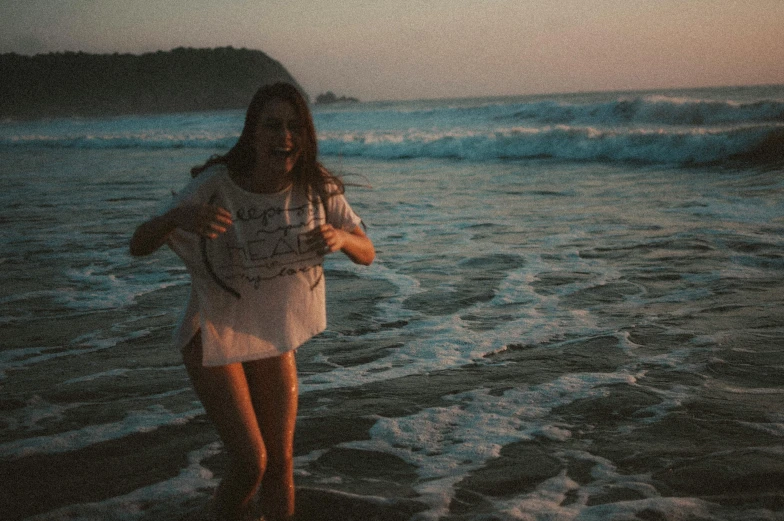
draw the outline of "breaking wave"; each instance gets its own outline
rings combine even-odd
[[[784,157],[784,102],[773,99],[743,102],[652,95],[633,97],[601,98],[579,102],[566,95],[549,99],[515,98],[446,101],[427,104],[420,102],[394,102],[358,104],[342,109],[315,109],[321,155],[327,156],[349,156],[391,160],[413,158],[449,158],[476,161],[541,158],[575,161],[630,162],[683,165],[704,164],[735,159],[781,162]],[[107,120],[58,120],[54,122],[6,122],[0,129],[0,148],[113,149],[191,149],[226,150],[237,141],[242,115],[236,111],[218,113],[137,116]]]
[[[324,155],[363,156],[379,159],[434,158],[447,158],[482,161],[491,160],[542,158],[584,161],[633,162],[657,164],[703,164],[744,157],[764,156],[766,160],[784,159],[784,126],[767,126],[722,130],[691,129],[687,130],[657,129],[611,129],[557,125],[540,128],[516,127],[491,132],[401,133],[348,133],[340,135],[326,135],[319,144]]]

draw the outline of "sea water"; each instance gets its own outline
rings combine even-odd
[[[330,328],[297,351],[301,396],[294,452],[301,519],[458,520],[784,520],[784,86],[744,88],[346,104],[313,108],[322,161],[348,183],[347,195],[378,248],[373,266],[356,266],[336,254],[326,262]],[[180,520],[203,508],[226,468],[226,455],[193,392],[170,337],[188,292],[188,273],[168,249],[138,260],[128,255],[128,238],[139,223],[160,211],[189,178],[189,168],[232,146],[242,126],[243,111],[1,122],[0,127],[0,267],[0,390],[0,519]]]

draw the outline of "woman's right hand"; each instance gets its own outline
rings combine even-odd
[[[208,204],[187,204],[172,209],[160,216],[151,219],[138,227],[130,241],[130,254],[136,256],[147,255],[155,251],[165,243],[170,233],[176,228],[180,228],[207,238],[213,239],[225,232],[232,224],[231,214],[224,208]]]
[[[207,238],[214,239],[219,235],[227,231],[229,227],[233,224],[231,213],[224,208],[206,203],[199,203],[180,206],[170,210],[170,217],[175,226],[189,232],[194,233]]]

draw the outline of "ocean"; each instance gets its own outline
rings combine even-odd
[[[377,247],[377,262],[366,268],[334,255],[326,261],[329,329],[297,350],[301,395],[295,447],[299,520],[432,521],[784,520],[784,85],[673,91],[571,94],[473,99],[377,102],[313,107],[322,161],[348,183],[347,196]],[[166,248],[146,258],[130,258],[127,243],[136,226],[161,210],[189,179],[189,168],[232,146],[242,126],[243,111],[218,112],[0,122],[0,265],[3,269],[0,290],[0,518],[7,520],[185,521],[204,507],[226,467],[225,454],[191,387],[170,337],[188,293],[188,272]]]

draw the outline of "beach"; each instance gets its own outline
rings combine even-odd
[[[301,398],[294,449],[299,520],[784,520],[784,87],[362,103],[314,109],[322,161],[347,182],[347,196],[377,247],[377,260],[365,268],[333,255],[325,264],[329,329],[297,350]],[[193,391],[171,337],[188,294],[188,273],[171,251],[164,249],[149,257],[130,258],[127,243],[137,224],[160,211],[189,180],[189,168],[230,147],[241,129],[241,110],[173,115],[2,122],[0,128],[3,286],[0,295],[0,467],[3,520],[185,520],[205,507],[226,466],[226,456]]]

